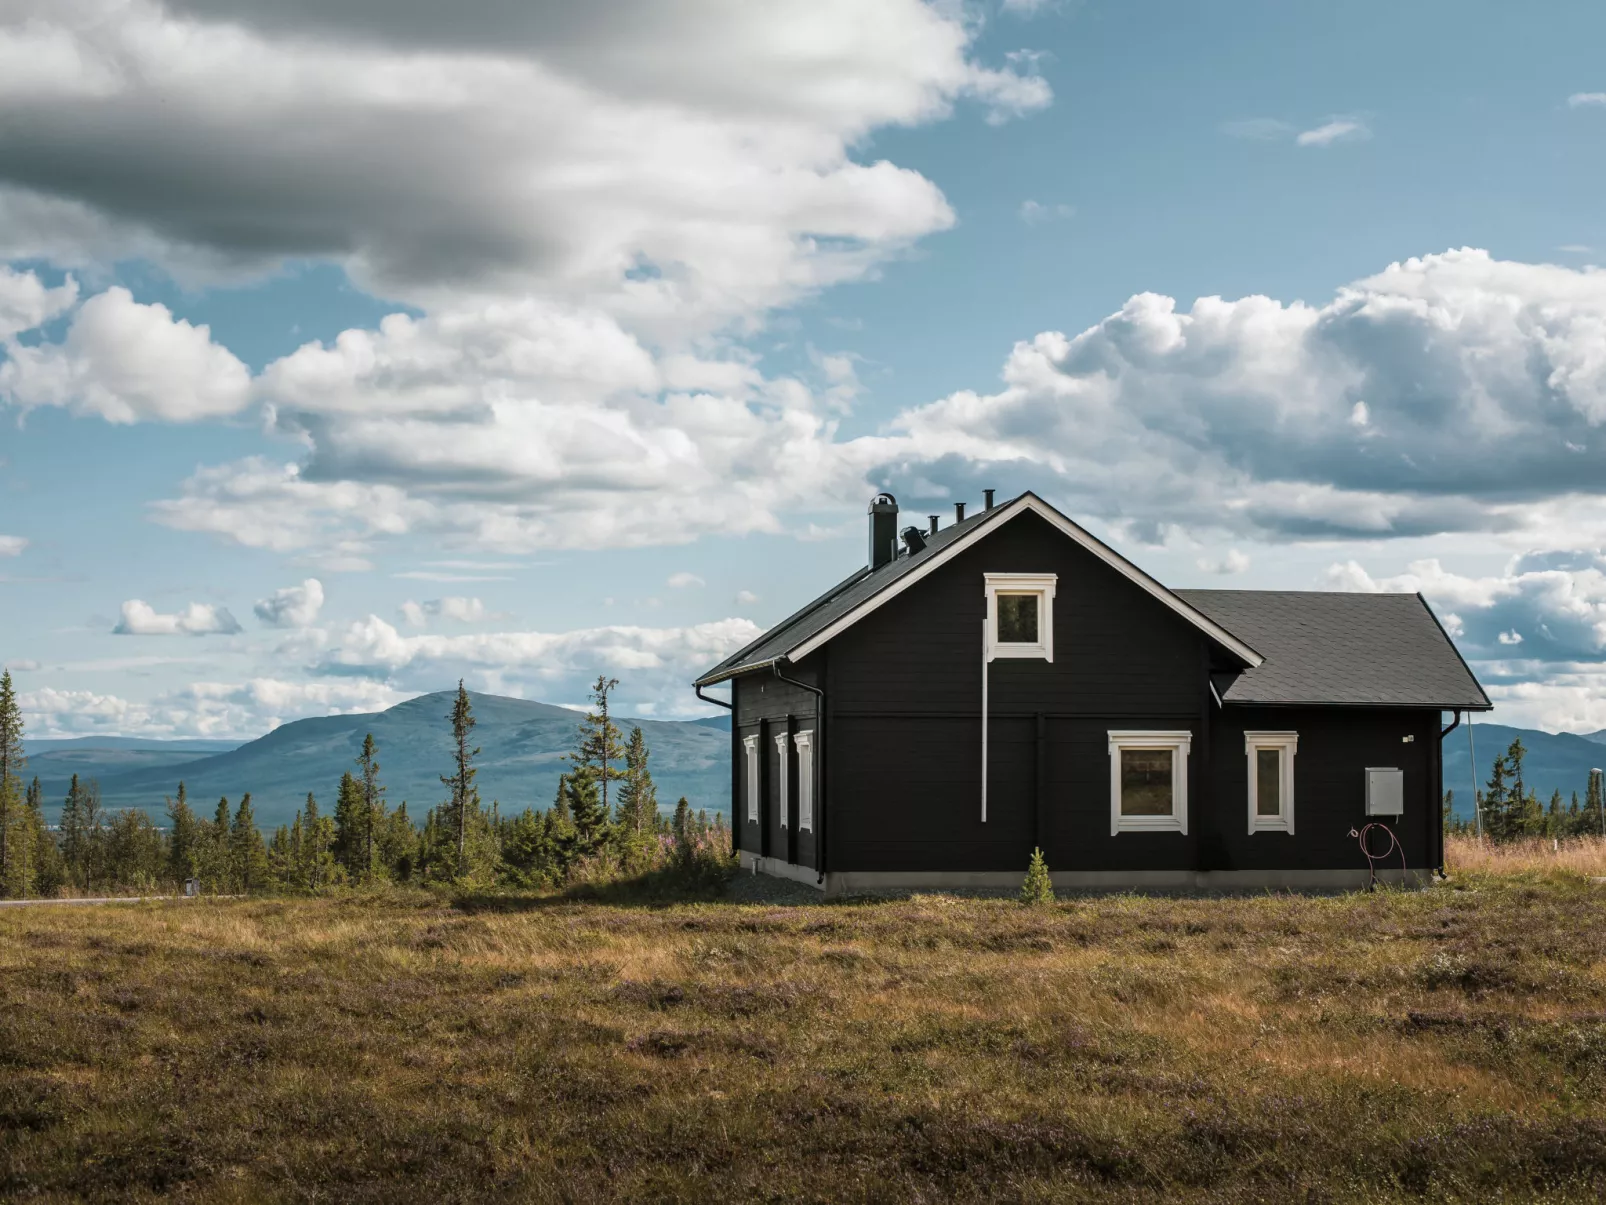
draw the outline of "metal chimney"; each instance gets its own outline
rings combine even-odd
[[[869,554],[868,565],[871,570],[877,569],[893,560],[896,552],[898,508],[895,497],[889,493],[878,493],[868,507]]]
[[[965,509],[966,505],[963,501],[954,503],[956,516],[955,521],[957,523],[963,522],[965,515]]]
[[[928,516],[929,520],[929,534],[934,535],[938,533],[939,527],[939,515],[933,514]]]
[[[994,508],[994,499],[995,489],[983,489],[984,501],[984,510],[989,511]]]

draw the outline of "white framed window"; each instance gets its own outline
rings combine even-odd
[[[757,823],[759,819],[759,761],[757,749],[758,739],[757,735],[750,735],[743,738],[746,768],[747,804],[747,819],[749,823]]]
[[[1295,773],[1294,766],[1298,737],[1296,732],[1245,732],[1248,781],[1248,833],[1276,831],[1294,834]]]
[[[793,738],[797,750],[798,762],[798,830],[803,831],[812,831],[814,792],[813,780],[812,729],[797,732]]]
[[[1058,575],[1039,574],[989,573],[984,575],[987,610],[987,638],[986,659],[1009,658],[1033,658],[1053,661],[1053,605]]]
[[[1188,833],[1187,785],[1191,732],[1185,731],[1112,730],[1108,732],[1110,762],[1111,835],[1132,831],[1174,831]]]
[[[780,826],[783,830],[789,827],[789,739],[787,734],[783,732],[774,737],[779,763],[779,814]]]

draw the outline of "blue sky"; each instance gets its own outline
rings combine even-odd
[[[374,708],[453,683],[567,703],[602,669],[620,676],[632,711],[696,715],[688,677],[849,571],[863,555],[863,502],[888,487],[916,514],[1035,488],[1172,585],[1424,590],[1512,722],[1583,731],[1606,727],[1606,473],[1606,275],[1588,267],[1606,257],[1606,12],[1591,5],[1174,3],[921,4],[914,0],[544,6],[485,0],[452,8],[362,0],[54,0],[0,17],[0,655],[19,681],[31,732],[249,736],[298,716]]]

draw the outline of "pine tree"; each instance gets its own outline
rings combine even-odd
[[[1021,902],[1028,905],[1041,905],[1055,903],[1055,896],[1049,872],[1040,847],[1034,849],[1020,893]]]
[[[617,680],[599,675],[590,693],[596,710],[587,713],[582,721],[578,749],[570,756],[577,769],[593,771],[601,789],[600,801],[605,822],[609,814],[609,783],[618,777],[610,767],[625,756],[619,729],[611,721],[609,695],[618,684]]]
[[[216,893],[227,893],[234,889],[233,861],[230,855],[230,836],[232,817],[229,800],[221,796],[212,820],[204,823],[199,848],[199,877]]]
[[[450,789],[450,798],[446,806],[447,820],[456,845],[455,877],[464,877],[468,872],[467,846],[472,813],[477,818],[479,811],[479,797],[474,781],[477,772],[471,763],[481,750],[477,747],[469,748],[469,738],[475,722],[469,697],[461,678],[452,711],[447,718],[451,721],[454,746],[454,769],[451,775],[441,776],[442,783]]]
[[[377,760],[377,748],[371,732],[366,737],[357,761],[361,769],[363,858],[366,875],[373,876],[377,865],[377,845],[384,816],[383,796],[386,788],[379,783],[379,764]]]
[[[21,770],[25,764],[23,744],[24,725],[9,669],[0,674],[0,896],[22,893],[26,879],[26,859],[18,857],[23,831]]]
[[[1586,789],[1586,797],[1583,814],[1586,831],[1606,835],[1606,814],[1603,814],[1602,775],[1591,771]]]
[[[1556,787],[1549,802],[1545,819],[1545,830],[1548,835],[1558,836],[1562,833],[1564,818],[1561,791]]]
[[[264,888],[268,881],[268,868],[267,853],[261,833],[255,823],[250,793],[246,792],[242,798],[229,829],[229,845],[234,879],[240,890],[247,893]]]
[[[168,875],[181,889],[185,881],[199,875],[200,833],[197,820],[187,802],[186,784],[181,780],[178,785],[177,796],[168,800],[166,812],[169,822],[168,855]]]
[[[1486,785],[1482,802],[1485,830],[1493,840],[1503,840],[1507,835],[1507,826],[1509,815],[1508,763],[1505,755],[1496,755],[1492,766],[1491,777]]]
[[[594,851],[604,837],[609,817],[599,795],[597,774],[588,767],[580,767],[563,778],[566,791],[564,808],[571,820],[578,845],[577,854],[584,856]]]

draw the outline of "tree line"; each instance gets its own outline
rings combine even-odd
[[[484,807],[477,787],[472,703],[461,681],[450,714],[451,752],[440,801],[415,822],[405,799],[392,808],[381,774],[380,751],[371,733],[337,786],[333,808],[325,810],[311,792],[292,820],[265,838],[255,819],[251,795],[219,800],[210,815],[192,805],[183,782],[166,802],[166,828],[158,828],[140,808],[107,812],[95,784],[73,777],[56,828],[46,825],[39,779],[22,786],[23,724],[8,671],[0,677],[0,896],[33,897],[132,891],[180,890],[193,879],[205,893],[307,891],[382,883],[528,889],[554,888],[582,881],[600,882],[664,871],[694,878],[714,878],[728,871],[731,842],[722,817],[695,812],[683,796],[670,817],[662,816],[649,767],[650,752],[639,726],[626,738],[611,717],[609,697],[618,680],[598,677],[551,807],[505,814],[496,800]]]
[[[1464,835],[1480,833],[1496,841],[1508,841],[1528,837],[1567,837],[1604,834],[1601,776],[1591,773],[1581,802],[1578,790],[1572,790],[1570,800],[1563,800],[1561,789],[1555,789],[1547,802],[1542,802],[1524,777],[1524,761],[1527,751],[1519,736],[1493,760],[1490,779],[1475,795],[1475,816],[1466,819],[1453,816],[1454,790],[1446,790],[1443,803],[1446,831]]]

